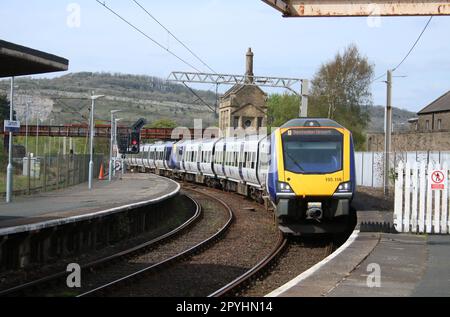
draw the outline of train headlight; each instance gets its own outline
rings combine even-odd
[[[340,184],[337,191],[342,193],[342,192],[346,193],[344,192],[351,192],[352,190],[352,184],[351,182],[348,182]]]
[[[281,193],[293,193],[291,186],[288,183],[280,182],[278,184],[278,191]]]

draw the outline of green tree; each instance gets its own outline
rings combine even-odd
[[[160,119],[151,123],[150,128],[175,128],[178,126],[176,122],[170,119]]]
[[[0,93],[0,119],[1,121],[9,119],[9,102],[6,95],[1,95]]]
[[[369,122],[369,108],[372,104],[372,96],[370,90],[371,81],[374,73],[373,66],[366,57],[362,56],[355,45],[349,45],[342,54],[338,53],[332,61],[322,65],[314,77],[312,83],[312,92],[309,101],[309,117],[330,118],[338,122],[352,131],[356,148],[362,151],[365,143],[365,131]],[[290,120],[298,117],[300,102],[298,96],[286,94],[274,94],[269,97],[268,104],[268,127],[278,127]]]
[[[274,127],[279,127],[291,119],[298,118],[299,112],[300,103],[300,99],[296,95],[282,94],[272,94],[269,98],[267,103],[268,107],[268,124],[269,130]]]
[[[9,102],[6,96],[7,95],[4,95],[0,94],[0,120],[2,123],[4,119],[9,119]],[[4,150],[3,136],[2,135],[0,142],[0,168],[3,170],[6,165],[7,160],[6,157],[6,153]]]
[[[369,106],[372,106],[372,97],[370,89],[370,85],[374,74],[374,66],[368,62],[367,57],[361,55],[358,49],[355,45],[349,45],[342,54],[338,53],[332,61],[322,65],[312,81],[312,92],[310,100],[310,110],[309,115],[319,117],[328,117],[338,122],[352,131],[357,149],[364,149],[365,137],[364,132],[369,122]]]

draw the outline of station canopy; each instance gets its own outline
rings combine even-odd
[[[358,0],[354,1],[344,0],[261,0],[282,13],[284,17],[321,17],[344,16],[419,16],[442,15],[450,15],[450,0]]]
[[[69,60],[54,55],[22,46],[1,40],[0,41],[0,78],[16,76],[31,75],[62,71],[68,71]]]

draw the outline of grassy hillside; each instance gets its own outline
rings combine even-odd
[[[86,99],[94,89],[96,94],[103,94],[107,97],[96,102],[96,121],[110,121],[110,111],[116,109],[124,111],[117,116],[125,119],[125,124],[131,124],[141,117],[146,119],[150,123],[163,119],[171,119],[181,126],[193,126],[193,119],[203,119],[206,126],[217,125],[217,121],[209,109],[182,85],[169,83],[162,79],[156,77],[103,73],[85,73],[75,73],[51,79],[36,79],[20,78],[16,80],[16,107],[18,119],[24,122],[25,118],[26,104],[29,104],[30,123],[36,124],[36,118],[41,118],[45,124],[87,123],[89,114],[90,101]],[[371,107],[371,121],[367,130],[371,132],[384,131],[384,106]],[[396,129],[408,127],[404,123],[416,114],[405,110],[394,108],[394,125]],[[214,105],[216,101],[215,93],[208,91],[200,91],[196,91],[208,104]],[[8,93],[10,86],[9,80],[2,80],[0,84],[0,94]]]
[[[368,132],[384,132],[384,127],[385,107],[381,106],[375,106],[370,108],[370,116],[371,120],[367,129]],[[404,130],[409,128],[408,123],[408,119],[412,118],[417,117],[416,113],[393,107],[393,118],[394,128],[396,131],[400,130]]]
[[[208,124],[215,124],[214,115],[187,89],[181,85],[169,83],[162,79],[154,77],[103,73],[75,73],[52,79],[17,79],[16,102],[17,115],[20,120],[24,121],[26,104],[30,105],[30,117],[35,121],[38,117],[43,118],[45,123],[51,122],[58,124],[86,122],[89,115],[90,101],[86,99],[94,89],[96,94],[105,94],[106,98],[98,100],[95,113],[97,120],[110,120],[110,110],[117,109],[124,112],[118,115],[131,123],[142,117],[150,123],[163,118],[169,118],[184,126],[192,126],[194,118],[201,118]],[[195,91],[212,106],[216,101],[215,93],[208,91]],[[9,89],[9,81],[0,81],[0,93],[6,93]]]

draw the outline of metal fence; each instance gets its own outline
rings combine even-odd
[[[14,195],[27,195],[35,193],[56,190],[83,183],[88,181],[89,163],[90,158],[89,155],[58,155],[54,156],[31,157],[19,158],[13,159],[14,172],[13,187]],[[94,177],[98,176],[102,164],[105,163],[103,155],[94,155]],[[0,196],[5,196],[5,176],[3,171],[6,171],[6,166],[0,166],[2,179],[0,183]]]
[[[381,188],[384,186],[384,152],[355,152],[356,177],[358,186]],[[442,164],[447,162],[450,167],[450,151],[416,151],[414,152],[394,152],[390,154],[390,167],[389,171],[391,178],[391,186],[394,186],[395,167],[401,162],[412,164],[416,162],[419,164],[424,163],[427,165],[430,163],[435,164]]]

